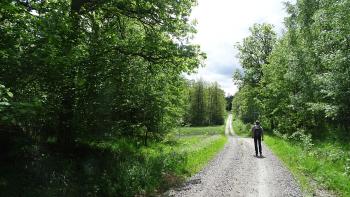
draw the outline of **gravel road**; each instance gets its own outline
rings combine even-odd
[[[291,174],[276,157],[267,148],[263,143],[263,158],[256,158],[255,155],[253,140],[250,138],[242,138],[235,135],[231,127],[232,116],[229,114],[225,132],[229,137],[228,142],[220,153],[201,171],[192,177],[181,187],[169,191],[164,195],[169,196],[214,196],[233,196],[237,197],[242,196],[276,197],[293,196],[302,196],[302,192]]]

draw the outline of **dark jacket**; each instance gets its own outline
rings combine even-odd
[[[252,129],[252,135],[253,139],[254,137],[258,138],[262,137],[263,139],[263,128],[259,125],[254,125]]]

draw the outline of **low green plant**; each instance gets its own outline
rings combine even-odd
[[[287,141],[279,137],[269,135],[265,137],[265,142],[269,147],[286,165],[297,179],[307,195],[314,195],[317,189],[323,188],[331,190],[339,196],[350,196],[350,178],[348,174],[349,167],[350,156],[347,152],[350,150],[348,145],[345,145],[338,142],[332,142],[328,141],[322,142],[321,141],[312,143],[307,135],[305,135],[300,134],[296,134]],[[304,138],[300,142],[292,141],[296,138]]]
[[[302,146],[305,151],[307,151],[311,150],[314,144],[313,145],[311,134],[306,134],[304,130],[300,129],[298,129],[298,130],[288,137],[288,139],[293,141],[294,142],[299,142]]]
[[[240,119],[234,118],[232,121],[232,127],[235,133],[240,136],[249,137],[251,136],[251,128],[248,124],[244,124]]]

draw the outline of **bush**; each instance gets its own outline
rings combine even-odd
[[[238,135],[243,136],[247,136],[251,137],[251,128],[249,124],[245,124],[239,119],[235,119],[232,121],[232,125],[234,132]]]
[[[304,149],[305,150],[309,150],[313,147],[312,138],[311,134],[305,134],[305,131],[301,129],[298,129],[296,133],[295,131],[292,135],[291,134],[288,138],[300,143]]]

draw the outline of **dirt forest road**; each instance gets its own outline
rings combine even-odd
[[[181,187],[168,191],[165,196],[202,196],[214,197],[223,196],[231,196],[238,197],[242,196],[267,197],[302,196],[301,190],[289,171],[283,165],[263,144],[263,158],[256,158],[255,155],[253,140],[250,138],[242,138],[235,135],[231,126],[232,115],[229,115],[226,125],[226,135],[230,135],[228,141],[223,150],[201,171],[190,179]]]

